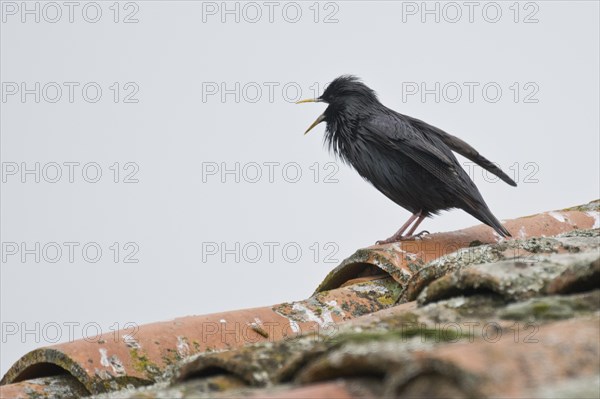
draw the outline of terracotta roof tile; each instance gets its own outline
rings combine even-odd
[[[418,301],[423,304],[454,296],[463,292],[471,292],[481,290],[489,291],[508,300],[520,300],[545,294],[548,290],[548,286],[555,283],[556,278],[566,273],[571,275],[573,269],[581,270],[585,275],[592,274],[598,259],[598,252],[594,250],[588,252],[573,254],[553,254],[540,257],[533,261],[510,260],[491,263],[486,263],[471,265],[445,275],[429,284],[418,297]]]
[[[1,397],[51,397],[55,396],[78,397],[88,392],[105,398],[222,397],[378,397],[382,395],[428,397],[549,396],[553,385],[558,392],[578,394],[599,393],[599,384],[584,389],[581,385],[599,377],[600,321],[600,234],[598,228],[599,200],[583,206],[521,218],[505,223],[517,239],[502,241],[483,225],[451,233],[432,234],[421,240],[383,246],[374,246],[358,251],[330,273],[310,299],[267,307],[183,318],[142,326],[134,340],[123,332],[116,343],[112,335],[97,343],[78,341],[34,350],[18,361],[1,380]]]
[[[373,246],[360,250],[345,260],[327,275],[315,292],[320,292],[340,287],[349,280],[370,275],[385,273],[391,276],[404,288],[401,300],[408,301],[416,297],[415,292],[419,291],[433,279],[439,277],[439,272],[444,272],[443,264],[425,271],[421,270],[426,263],[451,255],[455,256],[445,263],[453,263],[462,260],[466,254],[470,257],[479,256],[484,260],[490,260],[485,256],[508,257],[524,257],[521,251],[531,254],[544,249],[539,243],[532,242],[526,248],[518,241],[531,238],[556,235],[578,229],[590,229],[599,224],[598,217],[599,200],[585,205],[560,211],[553,211],[506,221],[505,225],[514,233],[516,240],[506,241],[495,235],[492,229],[484,225],[480,225],[449,233],[437,233],[425,236],[420,240]],[[496,253],[486,253],[488,246],[479,251],[471,249],[487,244],[494,244],[505,243],[506,247],[500,247]],[[464,248],[469,249],[465,252],[454,253]]]
[[[31,398],[42,398],[46,397],[53,398],[62,398],[83,397],[91,394],[74,376],[68,375],[59,375],[48,377],[37,378],[3,386],[0,386],[0,398],[18,398],[22,397]]]
[[[161,380],[168,367],[193,354],[236,348],[253,343],[275,341],[305,333],[318,332],[345,320],[390,306],[398,295],[399,289],[393,280],[388,277],[382,279],[367,281],[356,285],[318,294],[304,301],[286,303],[270,307],[247,309],[203,316],[192,316],[141,326],[133,339],[127,336],[128,331],[121,331],[117,340],[112,333],[104,334],[97,342],[89,343],[85,339],[38,349],[28,353],[11,367],[0,383],[4,385],[35,377],[48,375],[47,369],[57,366],[71,374],[92,393],[107,392],[128,384],[145,385]],[[374,295],[363,294],[373,291]]]

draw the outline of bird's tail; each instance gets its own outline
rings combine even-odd
[[[492,213],[489,209],[485,204],[482,204],[474,209],[470,207],[465,210],[473,216],[485,224],[493,228],[500,236],[505,237],[513,237],[510,233]]]

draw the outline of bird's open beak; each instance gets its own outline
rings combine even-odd
[[[311,102],[318,102],[322,101],[317,98],[313,98],[311,99],[304,99],[296,102],[296,104],[306,103]]]
[[[323,114],[321,114],[309,127],[304,133],[305,135],[317,125],[325,120],[325,115]]]
[[[304,133],[305,135],[317,125],[325,120],[325,118],[324,114],[321,114],[309,127]],[[306,99],[298,101],[295,103],[297,104],[312,102],[321,102],[321,100],[319,99]]]

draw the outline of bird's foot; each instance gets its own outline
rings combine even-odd
[[[392,236],[387,239],[383,240],[379,240],[374,244],[379,245],[381,245],[388,244],[401,241],[403,240],[403,236],[398,237],[394,236]]]
[[[426,230],[424,230],[420,232],[409,237],[411,239],[421,238],[423,235],[430,234],[430,232]]]
[[[380,240],[376,242],[376,245],[390,244],[391,243],[405,241],[409,241],[414,240],[420,238],[424,235],[427,234],[431,234],[426,230],[424,230],[416,234],[404,236],[402,235],[396,235],[396,234],[384,240]]]

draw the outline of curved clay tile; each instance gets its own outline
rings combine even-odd
[[[590,276],[595,264],[600,263],[600,254],[594,251],[570,254],[553,254],[545,256],[540,256],[537,262],[528,263],[517,261],[505,261],[472,265],[442,277],[432,282],[426,287],[418,298],[419,303],[425,304],[459,295],[464,292],[470,293],[482,290],[488,291],[498,295],[508,300],[521,300],[548,293],[547,287],[555,281],[562,274],[575,268]],[[596,288],[600,288],[600,280],[588,282]],[[543,266],[539,267],[538,262]]]
[[[60,376],[38,378],[9,385],[0,386],[0,398],[14,399],[27,398],[45,399],[56,398],[73,399],[91,395],[90,392],[76,379],[70,375],[58,375]]]
[[[600,259],[597,259],[588,266],[584,263],[571,266],[549,284],[546,291],[549,295],[556,294],[567,294],[575,292],[579,292],[592,289],[592,287],[597,286],[600,281]]]
[[[325,350],[322,337],[314,336],[309,334],[294,339],[284,340],[266,345],[258,345],[242,347],[235,350],[198,355],[179,368],[173,381],[173,385],[179,384],[183,382],[215,375],[231,375],[243,381],[248,386],[261,387],[274,384],[279,382],[281,372],[294,366],[294,371],[306,361],[306,352],[310,351],[313,358]]]
[[[92,342],[81,340],[38,349],[27,354],[14,364],[0,382],[4,389],[13,389],[20,383],[43,377],[50,378],[66,374],[72,376],[93,394],[118,390],[126,386],[148,385],[166,378],[165,373],[169,367],[194,354],[234,349],[253,343],[280,341],[308,333],[322,334],[335,333],[339,323],[393,306],[402,293],[404,300],[416,297],[423,287],[438,276],[427,267],[427,273],[420,273],[427,263],[460,248],[500,241],[487,226],[477,226],[452,233],[432,234],[420,240],[382,246],[375,246],[359,251],[331,272],[313,295],[307,300],[253,309],[246,309],[201,316],[186,317],[142,326],[133,335],[131,330],[107,334]],[[542,234],[551,235],[576,229],[590,228],[598,223],[597,212],[599,201],[585,206],[508,221],[505,226],[517,237],[522,239]]]
[[[431,371],[433,364],[437,364],[435,371],[458,390],[465,393],[467,397],[527,397],[526,392],[569,377],[576,369],[578,377],[589,376],[596,376],[600,367],[600,354],[598,345],[590,345],[591,342],[598,339],[598,326],[600,320],[597,316],[589,319],[567,320],[544,325],[539,328],[531,342],[521,339],[516,342],[512,335],[506,335],[496,342],[492,343],[481,340],[471,343],[442,346],[432,351],[416,353],[412,356],[411,363],[421,370],[411,370],[407,373],[402,369],[389,378],[384,397],[422,396],[432,392],[430,386],[440,380]]]
[[[358,251],[344,261],[327,275],[315,292],[320,292],[340,287],[350,280],[383,273],[389,275],[401,285],[411,287],[424,265],[441,257],[449,255],[463,248],[473,248],[486,244],[494,244],[505,241],[496,234],[489,226],[479,225],[453,232],[429,234],[417,240],[381,245],[375,245]],[[595,201],[585,205],[564,210],[547,212],[503,222],[515,239],[523,239],[556,235],[576,229],[589,229],[599,225],[598,211],[600,207],[600,201]],[[439,275],[434,275],[429,279],[423,279],[420,289]],[[405,300],[413,300],[417,295],[413,295]]]
[[[452,392],[458,398],[493,397],[523,397],[526,392],[571,377],[576,369],[579,378],[596,376],[600,365],[600,352],[597,343],[599,317],[595,315],[589,317],[547,323],[534,330],[535,335],[523,331],[517,340],[509,323],[497,339],[477,337],[472,342],[466,340],[431,343],[421,348],[409,346],[403,337],[390,335],[359,341],[350,341],[308,365],[297,375],[296,382],[307,385],[339,379],[346,380],[362,375],[379,376],[383,389],[382,397],[419,397],[446,398]]]
[[[317,294],[307,300],[281,304],[271,307],[247,309],[202,316],[192,316],[141,326],[133,336],[131,330],[121,332],[116,336],[111,332],[92,342],[80,340],[38,349],[27,354],[14,364],[3,378],[1,384],[13,384],[42,376],[70,374],[90,392],[95,394],[117,390],[128,385],[138,386],[151,384],[160,380],[167,368],[194,354],[232,349],[259,342],[273,342],[294,338],[302,334],[321,334],[334,333],[337,323],[390,306],[398,296],[400,289],[395,281],[388,277],[382,279],[366,281],[355,285]]]
[[[381,398],[381,394],[375,389],[369,389],[365,388],[365,384],[361,380],[361,384],[353,384],[352,381],[333,381],[329,382],[314,384],[298,387],[293,387],[283,390],[269,389],[271,390],[258,390],[257,392],[249,393],[247,397],[254,398],[252,397],[267,399],[304,399],[308,398],[315,399],[372,399]]]

